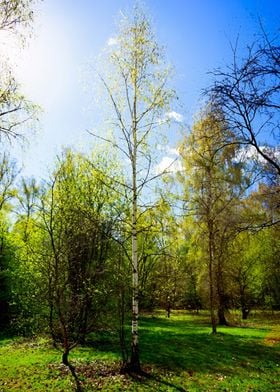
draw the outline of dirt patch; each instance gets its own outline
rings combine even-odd
[[[116,383],[124,387],[130,385],[132,380],[126,375],[120,374],[120,362],[114,362],[110,363],[103,361],[93,361],[86,363],[80,363],[72,359],[71,364],[75,367],[75,371],[80,381],[81,387],[86,390],[90,387],[90,391],[93,387],[95,391],[96,390],[102,390],[107,387],[108,387],[108,383]],[[58,372],[62,378],[68,374],[70,374],[69,370],[65,365],[61,364],[49,364],[49,369],[54,372]]]
[[[280,326],[278,327],[274,327],[266,336],[264,340],[264,343],[269,346],[274,346],[278,344],[280,344]]]

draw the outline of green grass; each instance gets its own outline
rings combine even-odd
[[[141,343],[140,347],[143,366],[148,375],[147,377],[133,378],[119,374],[120,361],[117,340],[113,334],[104,332],[101,334],[92,336],[92,345],[76,348],[71,354],[70,358],[76,369],[85,391],[210,391],[257,391],[280,391],[280,314],[257,313],[240,325],[220,328],[217,335],[211,335],[207,314],[194,315],[183,312],[174,312],[168,320],[163,312],[157,312],[152,315],[147,315],[142,318],[140,335]],[[0,391],[75,391],[73,379],[67,368],[60,364],[61,353],[52,348],[47,338],[38,338],[34,340],[4,339],[0,339]],[[233,320],[235,325],[241,322],[234,315]]]

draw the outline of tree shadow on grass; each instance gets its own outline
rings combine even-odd
[[[264,339],[269,329],[242,327],[224,327],[215,335],[211,335],[211,329],[205,317],[186,317],[170,319],[162,317],[146,317],[141,320],[140,335],[140,354],[144,372],[140,377],[131,375],[135,382],[158,385],[159,388],[173,389],[181,392],[185,389],[177,384],[176,377],[169,379],[169,371],[175,376],[185,372],[184,377],[192,376],[197,373],[203,376],[212,375],[216,377],[221,376],[246,378],[255,377],[265,378],[265,374],[269,373],[270,377],[276,374],[280,360],[279,346],[272,347],[264,345]],[[116,334],[107,333],[93,335],[91,347],[98,353],[105,353],[119,357],[118,339]],[[130,342],[128,340],[127,348]]]
[[[266,365],[271,366],[271,363],[279,363],[280,359],[279,347],[268,347],[263,344],[263,338],[253,333],[257,330],[250,328],[244,328],[244,337],[241,329],[232,329],[233,335],[229,332],[225,333],[219,333],[215,335],[210,334],[210,328],[200,324],[194,325],[193,322],[188,323],[183,320],[177,320],[171,321],[161,318],[151,320],[147,319],[142,323],[141,334],[141,350],[143,362],[153,364],[165,368],[175,370],[186,370],[212,373],[223,372],[223,374],[237,374],[238,368],[244,372],[244,367],[255,370],[262,370]],[[250,337],[250,329],[252,333]]]
[[[179,392],[188,392],[183,387],[179,386],[167,381],[160,377],[150,373],[151,372],[142,371],[141,374],[130,374],[130,376],[134,381],[142,384],[144,380],[144,382],[151,381],[165,386],[169,388],[171,388],[170,387]]]

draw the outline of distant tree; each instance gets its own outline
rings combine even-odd
[[[258,234],[259,241],[262,245],[261,251],[259,257],[262,262],[263,284],[263,290],[266,306],[279,309],[280,305],[280,265],[279,261],[280,243],[279,229],[280,219],[280,207],[279,176],[278,181],[266,184],[260,184],[258,190],[251,195],[252,200],[264,217],[255,224],[248,228],[253,232],[262,229],[263,233]]]
[[[279,219],[279,196],[277,190],[272,185],[269,190],[267,185],[259,183],[258,188],[248,194],[240,200],[239,208],[233,213],[237,216],[236,227],[237,231],[235,236],[229,245],[229,275],[230,279],[228,282],[230,301],[233,306],[241,309],[243,319],[247,318],[252,308],[258,306],[265,306],[269,307],[278,302],[277,297],[278,288],[279,274],[279,267],[276,261],[279,250],[279,244],[277,238]]]
[[[264,275],[261,272],[261,261],[263,250],[263,242],[259,233],[254,235],[248,231],[244,231],[239,234],[230,245],[230,262],[229,272],[230,282],[229,284],[231,301],[233,306],[241,310],[243,320],[247,319],[253,307],[259,304],[259,300],[261,295],[261,283]]]
[[[183,302],[184,306],[188,309],[196,310],[197,314],[199,311],[202,307],[202,299],[199,293],[198,286],[198,276],[199,276],[198,272],[197,263],[196,262],[195,264],[193,260],[189,260],[186,264],[186,274],[185,272],[186,280],[186,289],[184,295]]]
[[[261,258],[263,262],[262,265],[264,277],[263,284],[263,292],[265,300],[265,305],[270,308],[280,310],[280,246],[280,241],[279,230],[275,226],[269,229],[269,234],[266,247],[267,253],[263,252]]]
[[[158,233],[158,249],[159,259],[155,269],[153,272],[153,281],[155,285],[155,295],[157,300],[156,304],[167,311],[167,317],[170,317],[172,309],[177,309],[184,306],[184,302],[186,290],[187,273],[186,268],[188,254],[187,245],[186,247],[187,240],[185,234],[181,229],[180,222],[178,222],[171,207],[167,205],[167,200],[164,200],[160,209],[155,211],[159,228]]]

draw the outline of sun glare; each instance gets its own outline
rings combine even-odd
[[[21,86],[21,90],[29,99],[38,103],[45,108],[58,103],[67,92],[67,87],[71,78],[71,73],[72,59],[69,41],[63,31],[63,26],[58,26],[44,22],[31,39],[25,47],[21,48],[16,37],[6,32],[1,32],[0,41],[0,55],[5,58],[12,68],[18,82]]]

